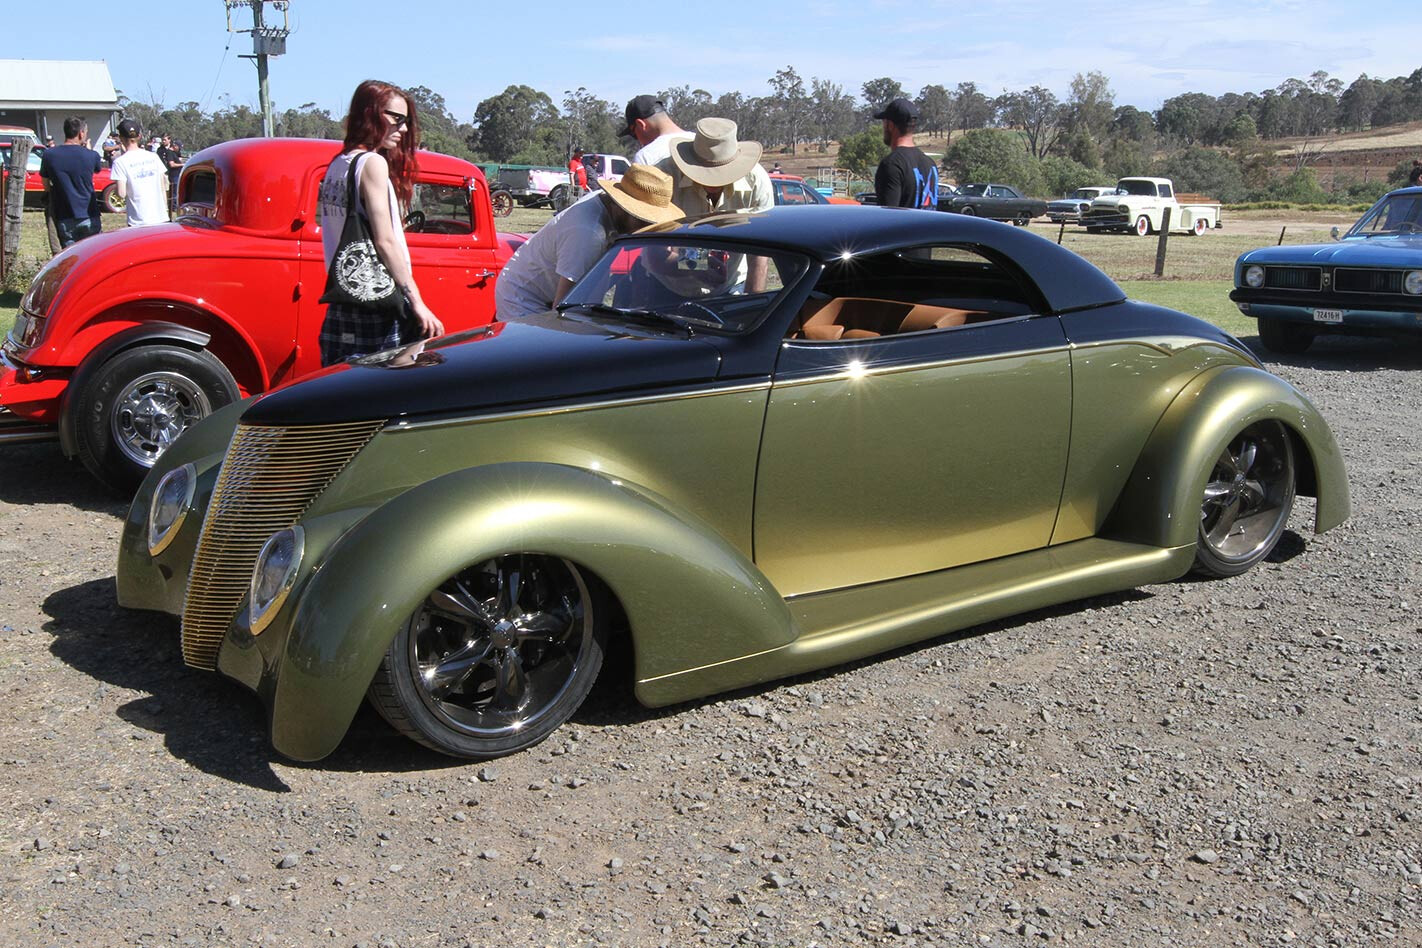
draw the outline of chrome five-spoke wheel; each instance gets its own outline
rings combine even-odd
[[[1232,439],[1216,459],[1205,486],[1200,514],[1195,569],[1213,576],[1230,576],[1245,572],[1266,557],[1274,549],[1287,524],[1295,494],[1295,469],[1291,439],[1280,422],[1262,421],[1249,426]]]
[[[537,743],[568,719],[586,696],[600,669],[605,638],[590,588],[576,566],[561,558],[538,554],[511,554],[491,559],[457,573],[429,594],[390,646],[370,690],[373,703],[397,729],[428,747],[459,757],[481,759],[517,751]]]

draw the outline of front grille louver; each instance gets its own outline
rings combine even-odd
[[[1266,266],[1264,287],[1278,289],[1307,290],[1317,291],[1321,286],[1321,268],[1315,267]]]
[[[1334,271],[1334,287],[1337,292],[1372,293],[1382,293],[1399,294],[1403,292],[1404,271],[1392,269],[1354,268],[1339,268]]]
[[[274,533],[297,522],[309,506],[385,424],[384,419],[335,425],[303,427],[238,426],[226,454],[207,513],[189,576],[181,633],[184,662],[191,667],[214,671],[221,643],[249,586],[251,572],[263,544]]]

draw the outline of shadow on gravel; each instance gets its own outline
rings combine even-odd
[[[632,672],[629,654],[626,669],[614,668],[611,676],[606,667],[590,695],[573,718],[572,723],[603,727],[631,724],[663,718],[673,718],[681,712],[711,704],[741,700],[792,686],[805,686],[853,673],[859,669],[943,645],[994,634],[1051,618],[1072,615],[1088,609],[1109,608],[1131,602],[1151,599],[1154,595],[1141,589],[1128,590],[1069,602],[1029,612],[1020,613],[989,623],[942,635],[852,662],[789,678],[778,679],[758,685],[660,708],[647,708],[637,703],[631,692]]]
[[[18,505],[63,503],[84,510],[123,516],[128,508],[128,499],[112,492],[102,485],[79,463],[64,458],[57,443],[44,443],[8,445],[0,453],[0,501]]]
[[[126,610],[116,606],[112,576],[56,591],[44,600],[43,609],[51,619],[43,628],[54,637],[49,649],[55,656],[80,672],[118,687],[148,694],[118,707],[117,715],[132,725],[161,736],[171,755],[206,773],[263,791],[284,792],[290,790],[270,766],[275,758],[268,744],[263,710],[257,698],[246,689],[214,673],[196,671],[182,664],[177,620],[164,614]]]
[[[1256,335],[1241,338],[1266,367],[1276,364],[1336,372],[1362,372],[1384,370],[1422,370],[1422,342],[1414,337],[1382,337],[1327,335],[1317,337],[1305,353],[1297,355],[1281,355],[1264,347]]]

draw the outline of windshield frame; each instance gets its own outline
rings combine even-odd
[[[1377,237],[1397,237],[1422,235],[1422,192],[1392,192],[1382,197],[1363,214],[1340,239],[1369,239]],[[1366,230],[1366,226],[1389,210],[1389,206],[1404,202],[1412,203],[1412,207],[1395,228]],[[1402,229],[1402,224],[1408,225],[1406,229]]]
[[[559,303],[559,315],[583,314],[600,322],[613,322],[645,329],[656,326],[655,318],[648,319],[648,310],[665,318],[665,329],[728,336],[743,336],[755,333],[789,296],[793,296],[809,274],[818,272],[818,260],[799,249],[734,242],[698,234],[632,234],[616,240]],[[770,266],[776,273],[787,272],[791,278],[781,280],[782,285],[755,294],[723,292],[700,298],[687,297],[675,304],[652,306],[633,303],[623,306],[608,303],[608,297],[615,291],[607,274],[620,255],[645,252],[650,248],[688,248],[748,257],[763,256],[771,258]],[[714,309],[706,304],[718,300],[727,301],[726,311],[731,314],[748,309],[752,299],[764,299],[758,311],[738,321],[729,320],[718,323],[695,315],[695,308]],[[616,309],[626,309],[626,320],[618,320]],[[664,285],[660,288],[669,293],[675,292]]]

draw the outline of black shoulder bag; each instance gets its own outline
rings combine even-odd
[[[411,316],[405,296],[380,258],[373,242],[366,213],[357,210],[356,177],[361,155],[351,161],[347,179],[347,214],[336,252],[330,266],[324,292],[319,299],[320,303],[349,305],[385,314],[398,315],[405,321]]]

